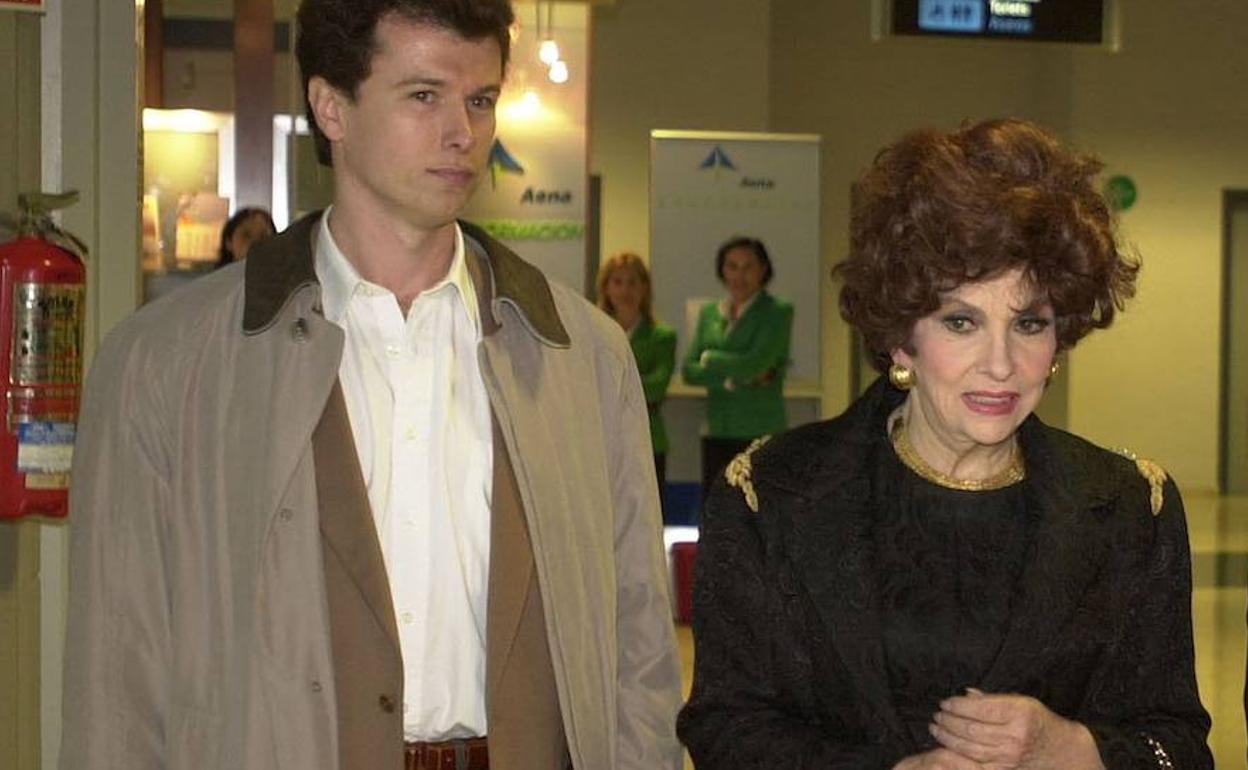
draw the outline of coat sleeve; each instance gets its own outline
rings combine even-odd
[[[675,639],[668,588],[668,571],[663,545],[659,501],[645,405],[635,365],[629,355],[620,384],[619,402],[615,406],[616,430],[610,436],[615,543],[617,670],[617,721],[616,770],[678,770],[682,757],[674,730],[675,716],[680,704],[681,669]]]
[[[65,661],[61,767],[67,770],[140,770],[165,767],[170,705],[171,620],[165,569],[166,549],[164,519],[169,499],[166,446],[156,425],[162,407],[150,389],[151,378],[128,344],[104,344],[96,358],[84,395],[75,450],[70,497],[70,585]]]
[[[654,330],[652,365],[644,371],[640,372],[645,401],[648,404],[655,404],[664,400],[675,366],[675,352],[676,340],[674,332],[665,328]]]
[[[1137,496],[1140,517],[1148,517],[1152,532],[1138,592],[1127,600],[1133,604],[1123,635],[1110,663],[1096,677],[1088,701],[1089,707],[1083,721],[1092,732],[1107,770],[1184,768],[1190,770],[1214,767],[1206,741],[1211,720],[1200,702],[1195,674],[1191,614],[1191,567],[1187,529],[1182,501],[1174,483],[1168,479],[1164,484],[1163,505],[1157,516],[1152,516],[1146,494]]]
[[[765,493],[759,496],[760,513],[750,510],[741,491],[730,487],[721,479],[715,486],[703,516],[695,569],[693,604],[695,667],[691,696],[678,719],[678,732],[699,770],[876,770],[892,766],[880,747],[838,739],[835,729],[818,718],[810,655],[802,649],[803,640],[810,639],[809,630],[802,628],[792,592],[782,588],[777,571],[769,567],[760,519],[769,515]]]
[[[769,373],[780,374],[775,370],[786,365],[789,356],[793,315],[792,305],[777,303],[762,324],[746,349],[739,351],[713,350],[705,356],[704,369],[708,375],[718,378],[732,378],[736,384],[747,384],[752,380]]]
[[[711,377],[702,362],[702,353],[707,349],[708,343],[705,337],[705,327],[712,321],[709,317],[716,312],[713,303],[707,303],[700,311],[694,337],[686,351],[682,365],[682,377],[688,384],[706,386],[720,382],[723,377]]]

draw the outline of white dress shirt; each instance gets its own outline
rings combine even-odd
[[[486,734],[485,685],[486,620],[493,460],[491,412],[477,356],[481,330],[478,302],[466,264],[463,234],[456,225],[454,256],[446,277],[414,299],[405,319],[393,292],[363,279],[336,244],[328,226],[329,210],[320,221],[314,268],[322,287],[324,316],[345,331],[345,342],[339,376],[390,584],[404,665],[404,727],[406,739],[432,741]]]

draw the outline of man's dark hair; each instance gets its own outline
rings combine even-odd
[[[504,71],[508,62],[510,46],[510,27],[514,19],[510,0],[303,0],[298,11],[296,53],[301,72],[307,118],[314,138],[318,159],[322,164],[331,165],[330,143],[317,124],[307,96],[310,78],[318,76],[351,98],[355,98],[358,85],[369,76],[376,47],[376,29],[379,22],[389,14],[397,14],[401,19],[445,28],[469,40],[492,38],[498,42]]]

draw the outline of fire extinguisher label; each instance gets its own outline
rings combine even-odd
[[[16,283],[15,287],[11,373],[11,383],[15,385],[47,384],[51,383],[76,384],[80,381],[82,339],[81,318],[83,306],[84,286],[77,284]]]
[[[18,446],[17,459],[18,471],[25,474],[64,474],[70,471],[76,429],[74,423],[58,422],[31,422],[18,425]]]

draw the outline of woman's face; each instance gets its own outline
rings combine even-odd
[[[245,219],[231,234],[229,240],[229,246],[235,261],[241,261],[246,257],[251,245],[260,240],[273,234],[265,217],[259,213],[255,213]]]
[[[747,246],[740,246],[729,250],[725,255],[722,273],[723,281],[733,301],[737,303],[745,302],[762,288],[765,269],[753,249]]]
[[[944,295],[941,308],[916,323],[911,336],[911,354],[900,348],[893,352],[893,360],[916,372],[910,416],[914,428],[937,442],[947,451],[959,454],[975,448],[1002,444],[1011,438],[1020,424],[1035,409],[1043,393],[1057,349],[1053,310],[1047,299],[1029,287],[1018,269],[989,280],[963,285]]]
[[[620,267],[613,270],[608,277],[605,288],[605,292],[610,305],[615,311],[616,316],[636,317],[640,312],[645,293],[645,285],[635,271],[626,267]]]

